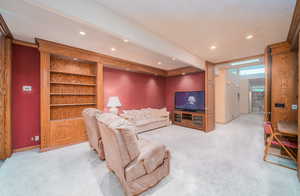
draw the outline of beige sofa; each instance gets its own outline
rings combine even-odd
[[[145,140],[138,139],[135,131],[135,127],[133,124],[117,115],[110,113],[104,113],[100,114],[97,114],[96,118],[100,129],[105,153],[107,167],[117,175],[124,189],[127,196],[131,196],[138,195],[158,183],[162,179],[169,174],[170,168],[169,169],[170,161],[170,154],[164,145]]]
[[[101,114],[101,111],[97,109],[93,108],[87,108],[82,111],[82,115],[84,119],[86,130],[90,146],[91,146],[91,148],[97,152],[100,159],[102,160],[106,159],[105,158],[103,147],[100,130],[99,130],[96,118],[96,114]]]
[[[170,125],[169,114],[169,112],[167,112],[166,108],[158,109],[148,108],[144,108],[146,109],[134,110],[123,110],[123,112],[120,116],[124,118],[132,123],[136,126],[136,132],[139,133]]]

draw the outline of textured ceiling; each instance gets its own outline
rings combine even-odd
[[[85,0],[74,0],[71,5],[69,0],[0,0],[0,11],[15,38],[33,43],[35,38],[39,38],[93,51],[112,56],[155,67],[167,70],[194,65],[184,61],[185,57],[190,57],[187,51],[173,47],[173,45],[158,39],[150,33],[145,33],[142,31],[130,29],[130,23],[125,21],[128,26],[123,27],[124,23],[112,19],[113,15],[106,14],[102,11],[99,16],[92,15],[93,11],[99,12],[100,7],[96,7],[99,3],[91,0],[89,6],[95,8],[94,10],[89,8]],[[93,19],[97,22],[101,21],[97,17],[102,18],[108,27],[114,27],[118,33],[122,32],[117,28],[125,29],[133,35],[132,40],[129,35],[116,34],[108,29],[99,27],[97,23],[92,23],[89,19]],[[152,48],[146,48],[147,44],[144,44],[150,41]],[[80,30],[86,32],[85,37],[79,34]],[[122,39],[130,39],[126,44]],[[82,15],[91,17],[82,19]],[[76,14],[76,17],[71,16],[72,12]],[[111,51],[111,48],[115,48],[117,51]],[[50,4],[40,4],[48,2]],[[63,10],[55,9],[57,7]],[[68,11],[65,7],[69,7]],[[172,59],[175,56],[176,60]],[[134,41],[135,37],[137,41]]]
[[[153,0],[149,1],[133,0],[128,1],[120,0],[97,0],[98,2],[117,13],[134,21],[142,25],[147,29],[158,34],[162,37],[171,41],[184,48],[203,59],[216,62],[259,54],[263,53],[264,49],[266,45],[286,40],[296,0],[186,0],[188,1],[176,0],[169,1],[163,0]],[[254,38],[248,41],[244,38],[249,34],[253,34]],[[217,49],[213,51],[209,50],[211,45],[215,45]]]
[[[168,70],[192,65],[204,69],[204,60],[216,62],[255,55],[263,53],[265,47],[270,44],[286,40],[296,0],[189,0],[185,1],[179,0],[168,1],[164,0],[153,0],[149,1],[133,0],[128,1],[120,0],[11,0],[0,0],[0,11],[12,32],[17,39],[33,42],[36,37],[61,43],[113,56]],[[245,35],[254,34],[254,39],[246,40]],[[80,36],[78,31],[85,31],[88,35]],[[214,51],[209,49],[213,44],[217,47]],[[128,39],[129,43],[124,43],[122,39]],[[111,47],[116,48],[116,51],[112,52]],[[175,56],[176,60],[172,60]]]

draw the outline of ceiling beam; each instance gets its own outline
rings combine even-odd
[[[182,75],[190,74],[204,71],[196,67],[190,66],[187,67],[179,68],[167,71],[167,77]]]
[[[56,1],[50,0],[26,0],[26,3],[36,6],[48,12],[54,13],[72,20],[78,23],[85,24],[110,34],[119,39],[127,39],[136,45],[161,55],[171,58],[175,57],[178,60],[187,64],[204,69],[204,60],[195,55],[183,48],[178,46],[172,42],[148,30],[142,26],[128,19],[117,14],[96,1],[90,1],[86,4],[86,0],[80,0],[72,1],[72,9],[70,9],[70,0],[64,0]],[[87,11],[90,14],[86,14]]]
[[[300,0],[297,0],[296,5],[294,9],[293,17],[292,20],[289,31],[288,35],[287,40],[291,45],[291,49],[294,50],[298,49],[298,40],[300,29]]]
[[[29,47],[36,48],[38,48],[38,45],[34,43],[27,42],[19,40],[13,39],[12,43],[18,45]]]
[[[13,36],[6,23],[4,19],[0,13],[0,30],[4,36],[9,38],[13,38]]]
[[[37,44],[38,42],[38,47],[40,51],[48,52],[48,53],[52,54],[56,54],[68,57],[75,58],[84,59],[88,60],[92,62],[100,62],[105,65],[104,66],[108,67],[121,69],[150,74],[162,76],[167,76],[167,72],[164,70],[146,65],[141,64],[126,60],[94,52],[86,50],[65,45],[58,43],[37,38],[36,39]]]
[[[258,55],[257,55],[246,57],[234,59],[229,60],[225,61],[221,61],[221,62],[214,63],[215,65],[226,64],[234,62],[242,61],[247,60],[258,58],[264,57],[264,54],[260,54]]]

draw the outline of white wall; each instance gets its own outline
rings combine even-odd
[[[249,80],[247,79],[241,79],[240,82],[240,113],[242,114],[246,114],[250,112],[249,99]]]
[[[236,118],[240,115],[240,111],[239,109],[240,105],[238,97],[239,89],[239,77],[225,69],[220,69],[219,68],[218,73],[215,77],[215,97],[216,103],[215,112],[216,122],[219,123],[226,123]]]

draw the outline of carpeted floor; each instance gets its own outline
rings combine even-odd
[[[263,151],[263,142],[262,117],[255,115],[245,115],[226,125],[218,125],[214,132],[207,133],[177,126],[172,126],[141,134],[140,137],[158,141],[167,145],[171,152],[171,174],[155,187],[143,194],[151,196],[175,195],[182,196],[230,196],[300,196],[300,184],[296,175],[296,171],[276,166],[262,161]],[[88,143],[68,147],[39,154],[37,150],[14,154],[11,158],[7,159],[0,169],[0,196],[22,196],[26,195],[37,196],[111,196],[119,196],[124,195],[116,177],[106,169],[105,162],[100,161],[94,152],[90,151]]]

